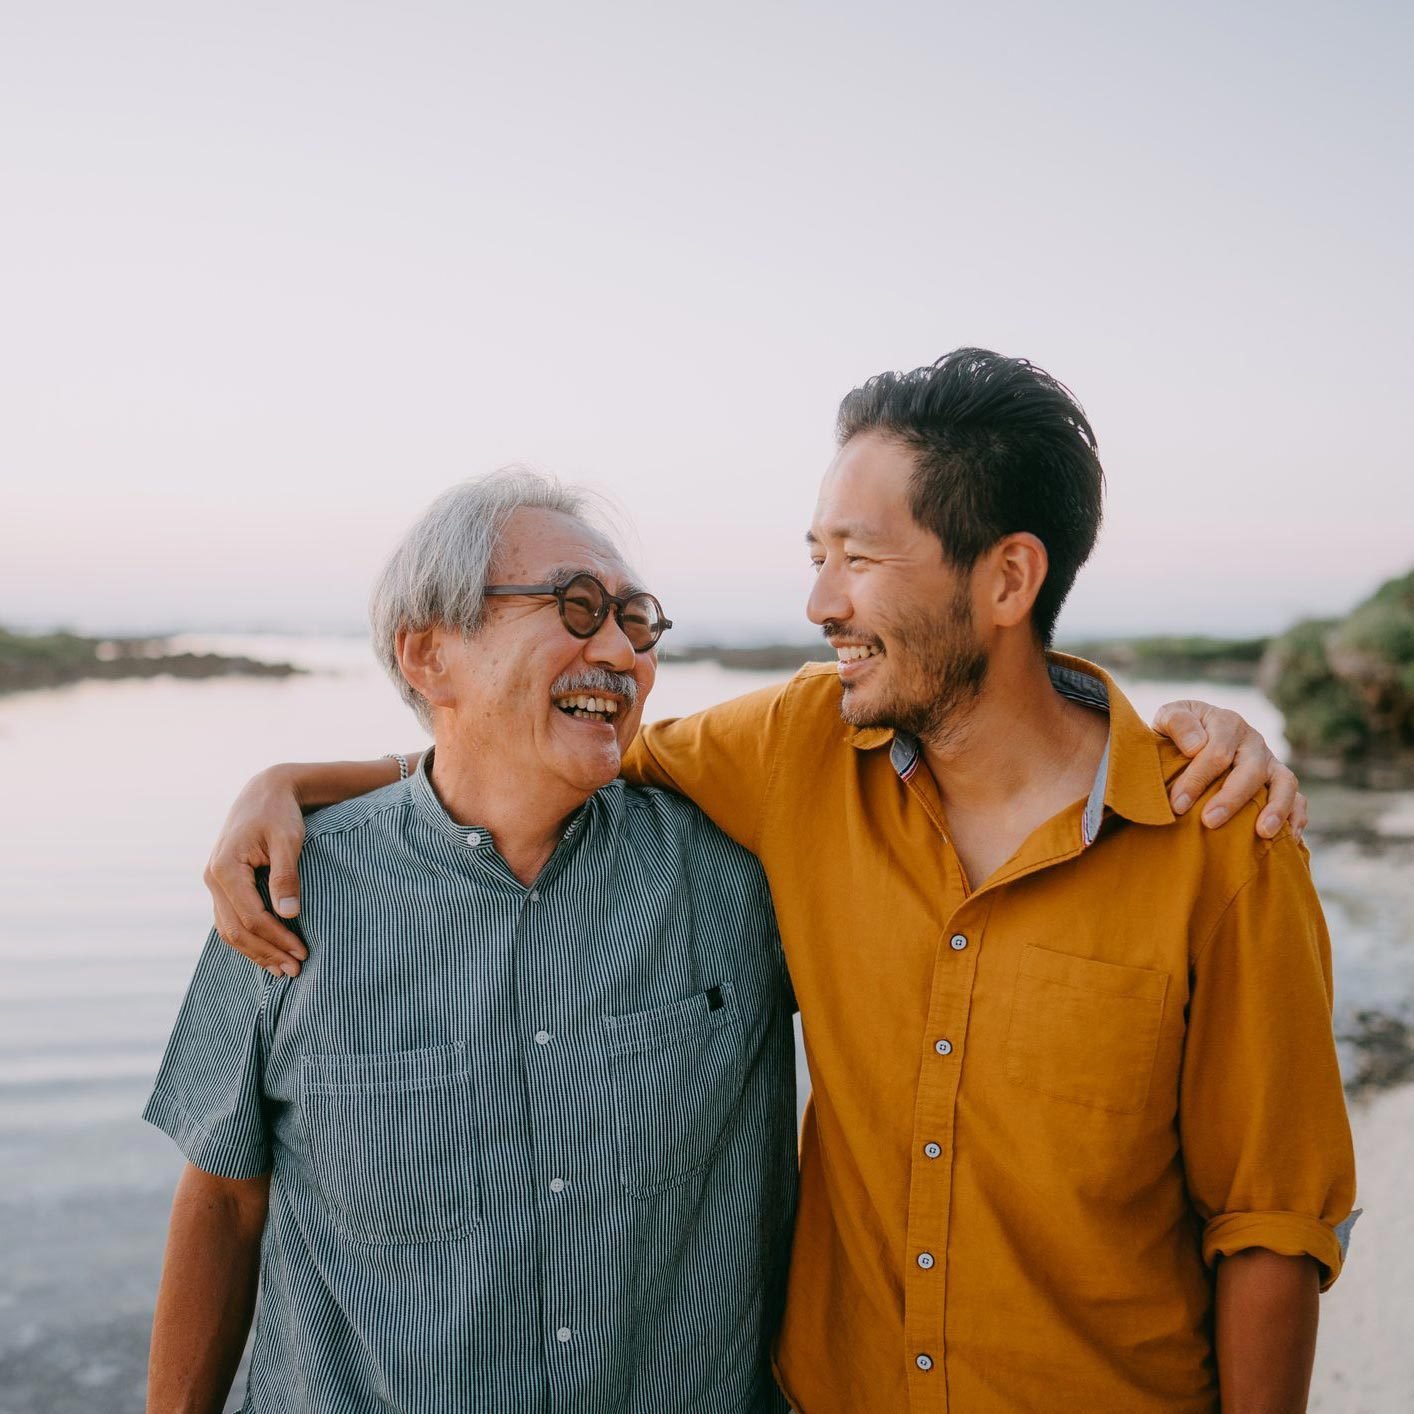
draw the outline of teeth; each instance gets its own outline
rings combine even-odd
[[[605,699],[585,694],[577,694],[557,700],[555,705],[567,714],[575,717],[612,720],[618,709],[618,704],[611,699]]]
[[[852,645],[837,647],[838,660],[843,663],[859,661],[877,654],[879,650],[871,646],[856,646]]]

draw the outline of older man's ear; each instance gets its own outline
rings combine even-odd
[[[433,707],[449,707],[455,705],[455,692],[450,678],[447,648],[447,630],[440,625],[423,629],[401,628],[396,635],[396,651],[401,672],[411,686]]]

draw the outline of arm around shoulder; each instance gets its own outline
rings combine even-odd
[[[756,850],[782,736],[788,721],[792,681],[770,686],[684,718],[658,721],[642,729],[623,759],[623,775],[633,785],[667,788],[691,799],[725,834],[748,849]]]

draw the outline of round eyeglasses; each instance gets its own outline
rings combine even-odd
[[[621,596],[614,595],[593,575],[581,572],[561,584],[505,585],[485,586],[484,593],[489,596],[512,596],[553,597],[557,602],[559,615],[567,631],[576,638],[589,639],[599,631],[612,608],[617,623],[637,653],[647,652],[656,645],[663,632],[672,627],[656,597],[643,591]]]

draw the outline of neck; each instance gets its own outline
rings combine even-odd
[[[1094,772],[1109,728],[1104,718],[1061,697],[1052,686],[1044,657],[1028,642],[1002,642],[991,655],[985,685],[963,715],[936,739],[922,743],[924,755],[946,805],[980,813],[1001,809],[1051,777],[1079,769]]]
[[[438,736],[429,775],[434,790],[445,811],[459,824],[482,826],[489,831],[503,860],[526,886],[534,882],[557,845],[570,818],[588,797],[556,779],[527,779],[525,772],[485,745]]]

